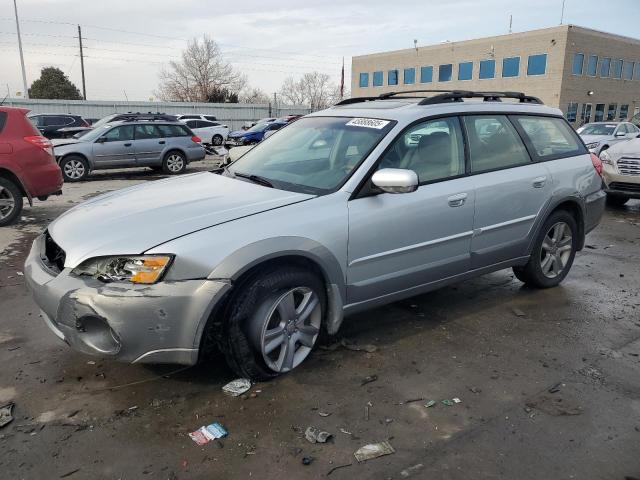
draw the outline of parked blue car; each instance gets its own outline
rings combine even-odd
[[[273,130],[277,130],[288,124],[287,122],[278,120],[270,123],[260,123],[245,131],[244,130],[234,131],[228,134],[228,138],[224,145],[230,146],[247,145],[259,143],[264,137],[267,132]]]

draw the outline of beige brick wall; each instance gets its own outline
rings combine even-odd
[[[569,102],[592,103],[606,103],[630,104],[629,114],[633,114],[634,107],[640,107],[640,80],[627,81],[573,76],[571,72],[574,53],[596,54],[600,57],[604,56],[640,62],[640,41],[573,26],[564,25],[557,27],[467,41],[450,43],[352,57],[352,96],[375,96],[388,91],[401,91],[424,88],[433,89],[497,90],[520,91],[540,97],[546,104],[566,110]],[[528,55],[547,53],[547,68],[544,76],[526,76]],[[518,77],[502,78],[502,59],[520,55],[520,71]],[[479,80],[479,61],[491,58],[496,60],[495,79]],[[468,81],[457,81],[458,63],[473,60],[473,79]],[[453,80],[449,82],[438,82],[438,65],[453,63]],[[420,66],[434,66],[432,83],[420,84]],[[416,67],[416,83],[412,85],[403,85],[403,68]],[[388,72],[396,68],[399,72],[398,86],[387,86]],[[384,71],[383,87],[372,87],[373,71]],[[369,88],[359,88],[359,75],[362,71],[369,73]],[[594,96],[588,97],[587,91],[594,91]]]
[[[616,118],[618,118],[621,105],[625,104],[629,105],[629,115],[633,114],[635,108],[640,107],[640,80],[622,80],[613,78],[613,65],[611,65],[611,78],[600,78],[600,71],[601,62],[604,57],[638,63],[640,59],[640,40],[637,40],[573,26],[569,28],[566,52],[565,66],[560,94],[560,107],[566,112],[569,102],[579,103],[577,124],[580,124],[580,114],[583,104],[588,103],[592,104],[591,121],[594,121],[595,109],[597,104],[605,104],[605,119],[609,104],[617,104]],[[584,71],[583,76],[576,76],[572,74],[573,57],[576,52],[585,54]],[[598,70],[596,78],[586,75],[588,58],[592,54],[598,56]],[[593,91],[593,95],[588,95],[589,91]]]

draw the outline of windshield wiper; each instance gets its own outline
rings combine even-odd
[[[251,174],[247,174],[235,172],[233,172],[235,176],[248,179],[249,180],[257,184],[259,184],[270,188],[274,188],[274,185],[267,179],[263,177],[257,175]]]

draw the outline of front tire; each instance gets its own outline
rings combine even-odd
[[[221,146],[223,142],[223,137],[220,135],[217,134],[212,137],[212,145],[217,146]]]
[[[247,281],[231,300],[227,309],[219,343],[230,367],[238,375],[256,380],[265,380],[290,371],[300,365],[309,355],[317,343],[320,336],[326,308],[326,295],[323,282],[314,274],[298,267],[287,267],[271,271],[263,271]]]
[[[82,157],[75,155],[69,155],[61,160],[59,164],[65,182],[75,182],[84,180],[89,175],[89,166],[87,161]]]
[[[622,195],[617,195],[607,194],[606,201],[608,205],[615,207],[621,207],[627,203],[629,199],[629,197]]]
[[[165,173],[173,175],[182,173],[186,170],[187,164],[186,158],[184,154],[180,152],[176,151],[172,151],[167,153],[163,161],[162,168]]]
[[[0,227],[12,224],[20,215],[23,205],[22,193],[17,185],[10,180],[0,177]]]
[[[528,263],[523,267],[514,267],[513,270],[516,277],[527,285],[536,288],[547,288],[554,287],[561,283],[567,275],[573,263],[578,243],[578,228],[575,218],[568,212],[564,210],[558,210],[549,216],[542,227],[536,240]]]

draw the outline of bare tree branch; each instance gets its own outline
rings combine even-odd
[[[265,92],[259,88],[247,88],[241,92],[239,98],[240,102],[244,103],[261,104],[268,104],[271,100],[269,95]]]
[[[293,105],[307,105],[314,111],[326,108],[340,100],[340,95],[339,86],[331,81],[331,77],[327,74],[316,72],[305,73],[297,82],[293,77],[289,77],[284,81],[280,91],[280,96],[284,102]]]

